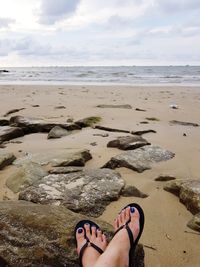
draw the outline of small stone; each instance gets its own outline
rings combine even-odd
[[[175,180],[176,178],[172,176],[168,175],[160,175],[159,177],[155,178],[155,181],[161,181],[165,182],[166,181]]]

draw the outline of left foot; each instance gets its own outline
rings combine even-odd
[[[79,256],[83,246],[87,243],[87,238],[86,240],[85,236],[88,238],[89,242],[83,253],[82,260],[82,266],[85,267],[93,267],[101,254],[93,247],[92,247],[90,243],[92,243],[103,251],[105,251],[107,244],[106,236],[104,235],[100,229],[98,229],[94,226],[91,227],[89,224],[85,224],[83,229],[82,227],[77,229],[76,233],[77,247],[77,252]]]

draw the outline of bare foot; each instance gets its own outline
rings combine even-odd
[[[131,207],[129,206],[124,209],[119,214],[114,222],[114,226],[116,233],[103,254],[99,257],[94,267],[127,267],[130,265],[129,261],[132,257],[134,253],[134,244],[136,244],[141,234],[140,227],[140,214],[136,207]],[[133,240],[130,239],[132,235]],[[143,229],[143,224],[142,227]]]
[[[88,245],[85,249],[83,253],[82,260],[82,266],[85,267],[93,267],[101,254],[93,247],[89,244],[91,243],[95,245],[103,251],[105,251],[107,244],[106,236],[104,235],[100,229],[98,229],[94,226],[91,227],[91,233],[90,231],[90,227],[89,223],[84,225],[85,230],[82,228],[78,228],[76,233],[77,247],[77,252],[79,256],[80,254],[81,249],[87,242],[87,241],[85,237],[85,232],[89,241]]]

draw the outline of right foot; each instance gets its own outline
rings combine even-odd
[[[139,234],[140,229],[139,218],[140,220],[140,215],[138,211],[135,207],[132,207],[128,206],[120,212],[120,213],[117,217],[114,222],[114,228],[116,232],[120,227],[125,226],[118,232],[117,232],[113,239],[113,243],[118,247],[119,252],[121,256],[121,260],[122,264],[121,266],[129,266],[129,253],[131,246],[129,236],[126,228],[125,228],[128,221],[130,221],[128,225],[133,235],[134,241],[136,240]]]
[[[107,244],[106,236],[104,235],[100,229],[96,229],[95,225],[91,227],[91,233],[90,230],[90,225],[85,223],[84,228],[78,228],[76,232],[77,248],[77,252],[79,256],[81,249],[85,244],[87,241],[85,237],[85,233],[90,242],[97,246],[98,247],[103,251],[105,251]],[[95,264],[100,255],[100,253],[94,248],[88,244],[83,253],[82,262],[83,267],[93,267]]]

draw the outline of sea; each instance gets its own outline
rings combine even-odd
[[[192,66],[186,65],[188,66],[88,66],[70,67],[64,66],[34,67],[18,67],[0,68],[0,84],[54,84],[52,85],[61,84],[77,84],[106,85],[113,85],[117,84],[126,85],[189,85],[200,86],[200,66]]]

